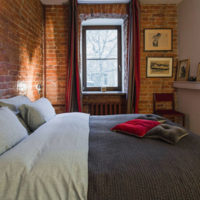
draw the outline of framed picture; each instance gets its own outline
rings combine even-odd
[[[164,77],[172,77],[173,71],[173,58],[171,57],[147,57],[147,77],[159,77],[157,78]]]
[[[144,51],[172,51],[173,31],[172,29],[144,29]]]
[[[187,81],[189,77],[189,73],[190,63],[189,59],[184,59],[186,60],[181,60],[178,62],[178,66],[176,80],[179,81]]]
[[[198,64],[197,75],[196,80],[199,81],[200,81],[200,63]]]

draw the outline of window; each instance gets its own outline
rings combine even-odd
[[[83,26],[83,50],[82,54],[83,56],[83,91],[101,91],[101,87],[106,87],[106,91],[121,91],[122,87],[122,75],[121,62],[122,64],[121,57],[121,26]]]

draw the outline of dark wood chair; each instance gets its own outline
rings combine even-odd
[[[153,96],[153,112],[158,115],[168,118],[174,122],[176,122],[177,117],[182,119],[182,124],[184,127],[185,119],[185,115],[182,113],[175,110],[174,95],[173,93],[154,93]],[[162,104],[161,108],[158,108],[157,104],[160,103],[158,104],[164,103],[169,103],[171,104],[171,108],[163,109],[163,104]],[[169,106],[168,104],[167,108]]]

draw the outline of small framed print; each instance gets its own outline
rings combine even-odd
[[[197,75],[196,80],[199,81],[200,81],[200,63],[198,64]]]
[[[173,47],[172,48],[173,38],[173,30],[171,29],[144,29],[144,51],[172,51]]]
[[[147,77],[154,77],[158,78],[163,77],[172,77],[173,71],[173,58],[171,57],[147,57]]]
[[[187,81],[189,77],[189,76],[190,60],[188,59],[184,59],[186,60],[180,60],[178,63],[177,75],[176,78],[177,76],[176,80],[179,81]]]

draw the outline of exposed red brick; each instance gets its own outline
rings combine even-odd
[[[177,58],[177,5],[153,5],[155,6],[150,5],[142,5],[141,8],[141,84],[139,110],[140,113],[153,113],[153,93],[169,93],[174,91],[172,84],[174,80],[176,68]],[[144,43],[143,36],[143,30],[146,28],[173,28],[173,52],[144,52],[143,49]],[[173,69],[173,78],[146,78],[146,56],[154,57],[168,57],[170,56],[174,58]]]
[[[17,80],[25,81],[29,87],[29,91],[27,95],[34,100],[39,97],[35,87],[37,83],[42,83],[43,75],[42,71],[43,59],[43,8],[39,0],[31,0],[27,1],[17,0],[10,1],[2,0],[0,10],[0,98],[12,96],[17,94]],[[175,73],[177,58],[177,5],[141,5],[141,30],[140,34],[141,38],[141,94],[139,108],[140,113],[152,113],[152,94],[155,92],[173,92],[172,83],[175,77],[162,79],[156,78],[146,78],[146,56],[172,56],[174,60],[173,76]],[[57,112],[64,112],[66,80],[66,70],[68,66],[69,40],[70,27],[69,14],[69,6],[45,6],[46,30],[45,28],[46,38],[46,74],[47,96],[55,106]],[[143,52],[143,34],[144,28],[173,28],[173,51],[164,53],[162,52]],[[102,13],[128,14],[127,4],[105,4],[103,5],[78,5],[79,14]]]
[[[42,83],[43,54],[43,7],[39,0],[28,0],[30,1],[14,0],[10,1],[6,0],[1,0],[0,7],[0,98],[4,98],[13,96],[18,94],[17,87],[17,81],[23,81],[27,84],[28,88],[27,95],[33,100],[40,98],[36,90],[35,84]],[[24,72],[28,72],[25,74]]]
[[[139,107],[139,113],[152,113],[153,109],[152,106],[153,92],[173,92],[172,83],[175,77],[162,79],[156,78],[146,78],[146,56],[172,56],[174,59],[174,73],[177,59],[177,9],[176,5],[143,5],[141,8],[141,95]],[[46,41],[47,47],[46,51],[47,57],[47,97],[55,104],[65,104],[65,95],[66,73],[66,69],[68,66],[67,58],[69,47],[69,31],[70,23],[67,15],[68,11],[66,6],[46,6]],[[143,52],[143,32],[144,28],[173,28],[173,51],[165,53],[161,52]],[[78,8],[79,14],[101,13],[124,14],[128,14],[128,7],[124,4],[105,4],[103,5],[79,5]],[[59,112],[64,111],[64,106],[56,107]],[[80,25],[80,19],[79,21],[79,27]]]
[[[46,35],[46,77],[47,81],[46,84],[46,88],[47,98],[51,100],[54,105],[61,105],[59,106],[55,106],[57,113],[64,112],[65,110],[65,99],[66,77],[66,70],[68,66],[68,61],[69,39],[69,28],[70,24],[68,19],[69,17],[69,8],[66,4],[66,6],[45,6],[45,15],[46,21],[45,23],[46,27],[45,31]]]

